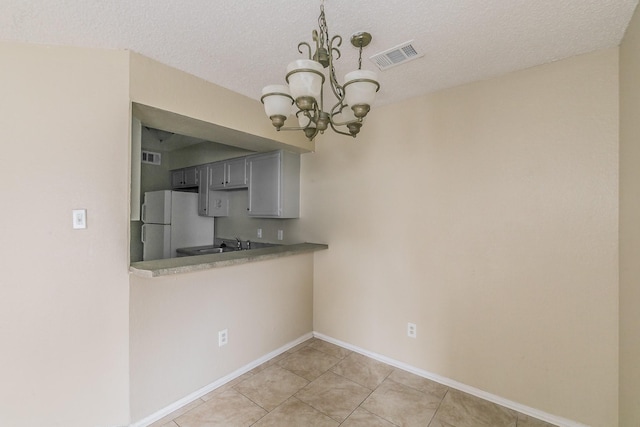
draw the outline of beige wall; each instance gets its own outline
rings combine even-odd
[[[190,274],[148,279],[131,276],[131,398],[132,420],[139,420],[161,409],[251,362],[312,331],[312,301],[313,253]],[[226,328],[229,334],[229,344],[218,348],[217,332]]]
[[[128,311],[129,284],[128,273],[128,175],[130,109],[128,101],[128,54],[124,52],[58,48],[0,43],[0,121],[3,137],[0,173],[4,203],[0,214],[2,274],[0,281],[0,426],[106,426],[125,425],[129,422]],[[72,209],[87,208],[88,229],[72,230]]]
[[[518,72],[376,109],[356,141],[325,134],[316,141],[316,153],[303,156],[303,215],[298,233],[306,240],[329,243],[330,250],[316,254],[314,276],[314,330],[343,341],[549,413],[596,426],[617,426],[618,263],[617,248],[618,204],[618,49],[610,49]],[[417,323],[417,340],[406,337],[406,322]]]
[[[640,311],[638,307],[640,300],[640,263],[637,258],[640,251],[640,228],[638,224],[640,212],[640,121],[640,13],[637,9],[628,28],[620,50],[620,390],[620,426],[640,426]]]

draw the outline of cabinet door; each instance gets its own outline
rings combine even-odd
[[[185,183],[184,176],[184,170],[180,169],[181,170],[176,170],[171,172],[171,178],[172,188],[179,188],[183,187]]]
[[[198,186],[198,171],[197,167],[190,167],[184,169],[184,185],[188,187],[194,187]]]
[[[228,187],[239,188],[247,186],[246,159],[244,158],[229,160],[225,162],[226,172],[226,177],[225,186]]]
[[[254,156],[248,160],[249,188],[249,205],[248,210],[250,216],[260,216],[277,217],[281,215],[281,176],[280,171],[281,159],[280,152]]]
[[[198,181],[199,182],[198,189],[198,214],[201,216],[210,216],[208,213],[208,200],[209,192],[208,188],[209,180],[208,176],[209,172],[209,165],[202,165],[197,167]]]
[[[224,162],[218,162],[210,165],[209,180],[209,189],[220,189],[225,187],[226,177],[225,166]]]

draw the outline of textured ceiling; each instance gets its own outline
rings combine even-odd
[[[465,83],[619,44],[638,0],[326,0],[325,9],[330,36],[337,34],[343,35],[342,57],[336,66],[336,73],[341,82],[345,73],[357,67],[357,50],[349,44],[349,36],[356,31],[367,31],[373,34],[373,41],[363,54],[365,58],[410,40],[423,58],[378,73],[382,87],[376,104],[381,105]],[[261,88],[267,84],[284,83],[285,68],[290,60],[300,58],[296,45],[301,41],[311,42],[311,31],[316,28],[320,2],[309,0],[276,0],[264,1],[232,0],[28,0],[1,0],[0,5],[0,40],[119,49],[129,49],[255,99],[259,99]],[[376,65],[363,58],[363,68],[377,70]]]

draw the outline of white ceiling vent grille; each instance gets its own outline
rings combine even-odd
[[[413,40],[411,40],[397,46],[377,54],[370,57],[370,60],[373,62],[383,71],[387,69],[424,56],[424,54],[419,54],[412,44]]]

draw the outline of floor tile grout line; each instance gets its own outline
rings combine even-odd
[[[276,363],[265,368],[265,370],[274,365],[278,365],[278,367],[288,372],[297,377],[307,381],[307,384],[303,387],[299,389],[286,399],[278,405],[271,411],[265,408],[240,391],[235,389],[236,386],[244,382],[244,381],[234,385],[232,388],[234,391],[240,394],[250,400],[250,401],[266,411],[267,411],[267,415],[280,406],[286,402],[289,398],[294,397],[296,393],[310,385],[313,382],[295,373],[284,367],[280,366]]]
[[[362,403],[352,412],[352,415],[355,410],[360,409],[375,417],[380,419],[396,427],[402,427],[400,426],[394,422],[383,417],[378,414],[372,412],[362,407]],[[346,422],[348,418],[346,418],[345,421]],[[339,424],[342,425],[342,424],[343,423]]]
[[[353,380],[333,371],[332,369],[343,361],[354,352],[351,351],[342,358],[310,346],[314,343],[313,342],[299,349],[300,350],[304,348],[309,347],[314,350],[329,356],[330,356],[340,360],[333,365],[332,365],[316,378],[305,386],[292,395],[291,397],[295,398],[301,402],[317,411],[342,425],[353,413],[357,409],[361,406],[364,401],[366,401],[377,388],[377,385],[375,388],[371,389]],[[344,379],[360,386],[370,391],[365,398],[354,408],[344,420],[340,421],[337,420],[319,408],[317,408],[297,397],[296,394],[308,387],[316,380],[329,372]],[[379,383],[381,384],[393,371],[393,370]],[[293,372],[282,366],[283,369],[287,369],[289,372]],[[372,414],[380,418],[384,419],[375,414]],[[326,343],[332,345],[334,344],[328,343]]]
[[[349,418],[357,409],[361,407],[364,402],[372,395],[375,390],[376,389],[370,390],[369,388],[370,391],[368,395],[356,406],[342,422],[340,422],[339,426],[341,426],[345,421],[349,419]],[[341,375],[335,374],[339,376]],[[363,410],[365,409],[363,408],[362,408]]]
[[[438,406],[434,412],[434,413],[427,426],[428,427],[430,427],[432,422],[436,419],[437,414],[445,398],[450,391],[450,389],[451,388],[447,387],[447,390],[440,401],[438,405]]]

